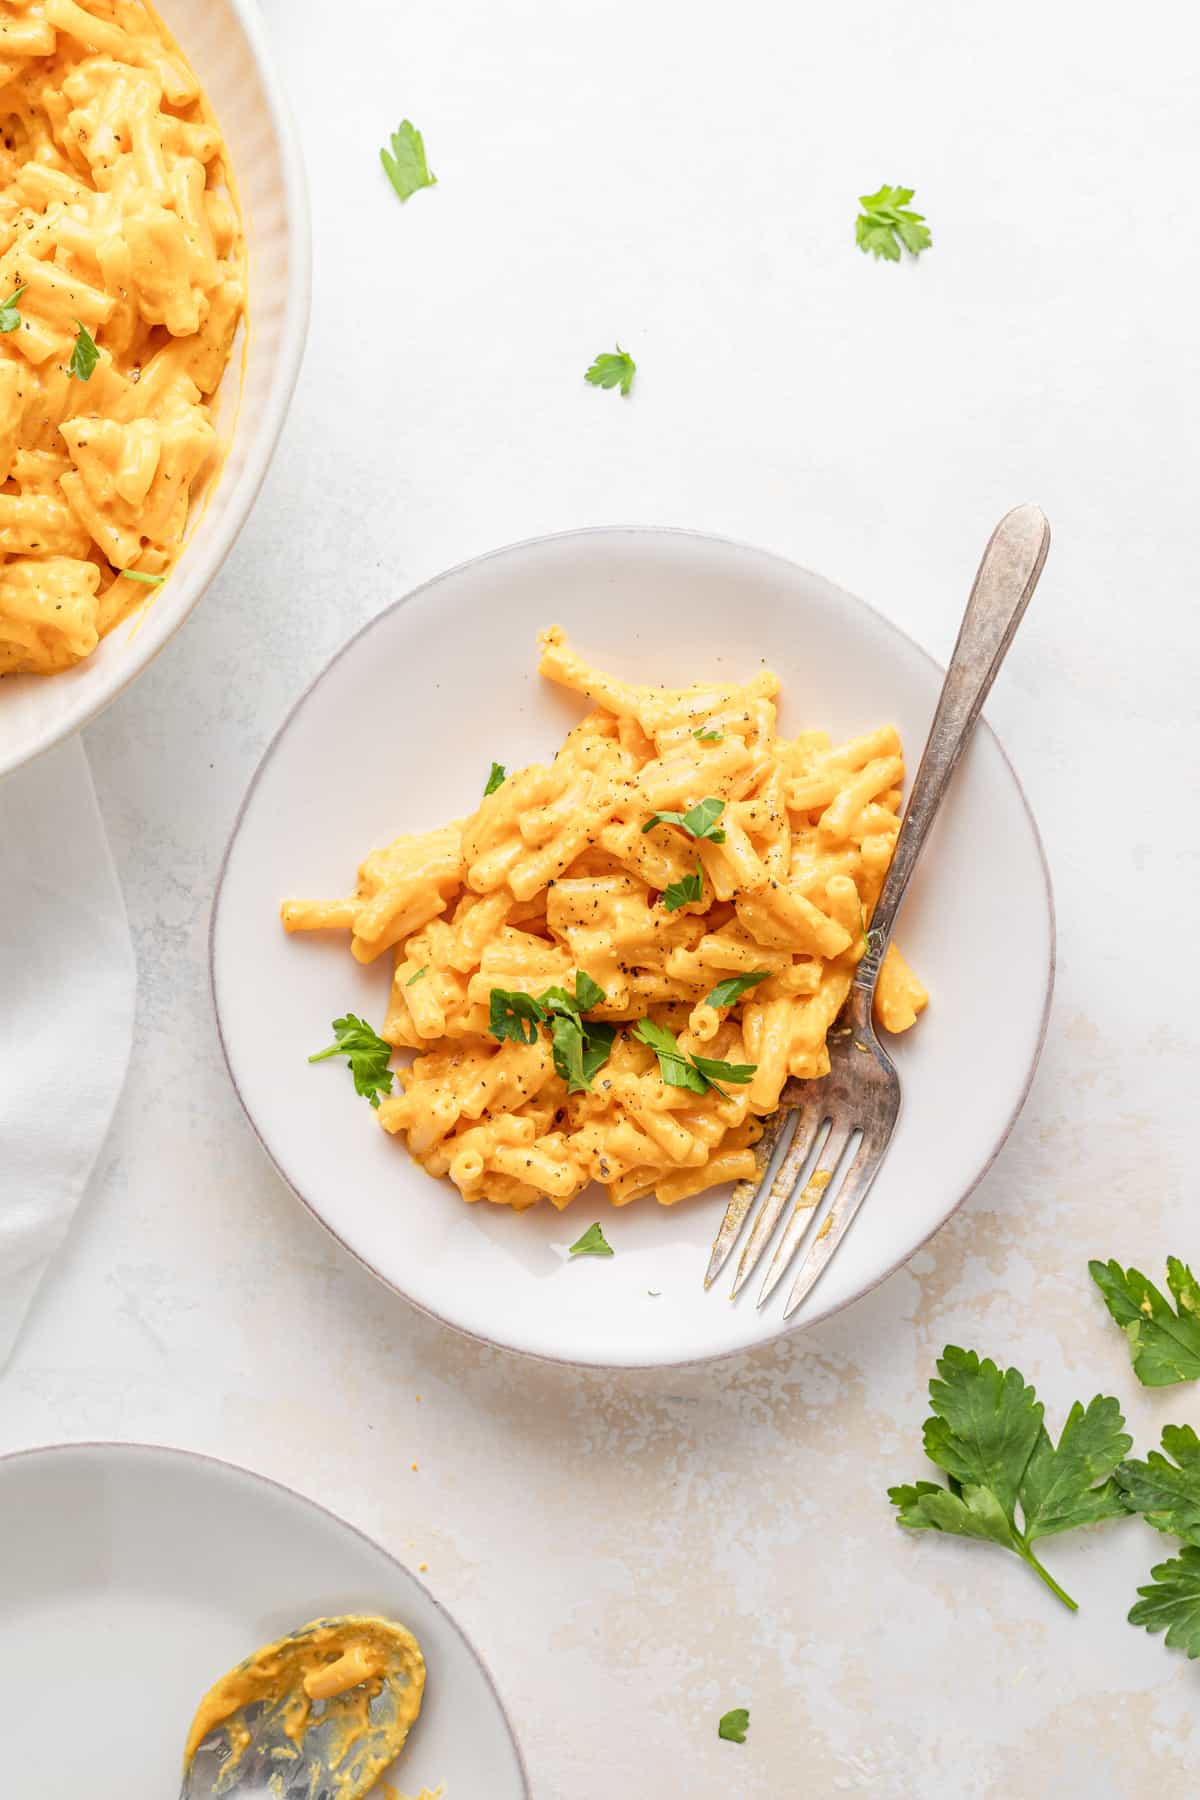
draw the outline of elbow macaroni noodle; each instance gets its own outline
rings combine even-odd
[[[210,400],[222,377],[245,304],[245,253],[222,137],[190,68],[143,0],[5,0],[0,6],[0,301],[20,290],[18,324],[0,338],[0,672],[55,673],[88,656],[103,635],[148,595],[146,583],[120,578],[121,569],[160,578],[180,553],[192,496],[217,459]],[[70,374],[78,327],[90,332],[101,352],[89,380]]]
[[[465,820],[398,840],[365,859],[354,898],[329,902],[286,901],[281,914],[287,931],[345,928],[360,963],[390,952],[395,966],[383,1039],[418,1053],[377,1115],[433,1176],[449,1176],[465,1198],[525,1208],[544,1195],[561,1209],[592,1179],[619,1205],[652,1193],[665,1205],[754,1172],[753,1147],[789,1076],[814,1079],[828,1072],[827,1036],[846,998],[899,828],[902,747],[892,726],[836,746],[817,730],[786,740],[775,736],[777,676],[764,669],[744,685],[709,684],[676,690],[627,685],[582,662],[555,626],[542,633],[541,673],[593,703],[551,763],[517,770]],[[586,1020],[618,1027],[611,1053],[587,1091],[568,1093],[544,1031],[519,1044],[488,1035],[491,990],[534,996],[569,983],[580,969],[605,991]],[[626,1027],[648,1017],[676,1032],[682,1053],[755,1067],[748,1083],[700,1092],[665,1084],[655,1054]],[[883,964],[876,996],[877,1021],[893,1032],[910,1027],[927,995],[893,946]],[[721,843],[663,822],[644,829],[654,813],[688,810],[707,797],[722,800]],[[766,973],[731,1006],[715,1008],[708,996],[728,976]],[[697,871],[703,875],[699,898],[668,911],[664,891]]]

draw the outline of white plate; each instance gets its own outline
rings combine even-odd
[[[217,429],[229,452],[173,576],[77,666],[51,677],[8,676],[0,680],[0,777],[54,745],[100,712],[147,666],[180,626],[218,572],[256,498],[282,426],[303,353],[310,298],[310,246],[306,181],[298,140],[272,66],[257,0],[157,0],[159,13],[189,59],[210,100],[227,143],[245,219],[249,264],[248,321],[243,379],[239,339],[218,394]]]
[[[233,835],[215,904],[211,946],[214,993],[226,1056],[245,1109],[280,1173],[344,1245],[413,1303],[477,1337],[546,1357],[608,1366],[663,1364],[720,1355],[769,1339],[781,1329],[777,1305],[757,1313],[750,1292],[730,1305],[725,1281],[706,1295],[701,1279],[726,1196],[723,1189],[667,1210],[648,1200],[614,1211],[597,1189],[580,1196],[565,1213],[465,1205],[450,1184],[431,1181],[377,1125],[338,1065],[307,1067],[304,1054],[329,1042],[331,1020],[349,1008],[379,1022],[385,1009],[389,958],[361,969],[340,933],[288,938],[277,921],[280,899],[346,894],[367,849],[471,811],[494,758],[512,767],[551,755],[583,707],[536,675],[537,628],[559,621],[584,655],[630,679],[664,683],[748,677],[763,660],[783,677],[782,729],[819,725],[839,738],[889,720],[898,725],[915,769],[942,679],[923,651],[858,600],[789,562],[737,544],[681,532],[608,530],[564,535],[512,547],[443,575],[373,621],[339,653],[291,714],[258,768]],[[895,1046],[905,1103],[885,1166],[857,1224],[796,1323],[806,1324],[854,1300],[908,1257],[953,1211],[994,1158],[1025,1096],[1042,1042],[1053,972],[1053,913],[1048,877],[1034,821],[1000,744],[984,725],[968,750],[902,913],[899,939],[933,992],[928,1014]],[[565,1248],[599,1216],[616,1255],[567,1262]]]
[[[336,1612],[379,1611],[410,1627],[424,1648],[429,1672],[423,1710],[392,1778],[406,1796],[446,1783],[446,1800],[529,1800],[520,1754],[490,1675],[457,1625],[416,1578],[360,1533],[307,1500],[246,1470],[179,1451],[125,1444],[95,1444],[36,1450],[0,1460],[0,1542],[4,1548],[4,1604],[0,1614],[0,1684],[12,1722],[5,1749],[6,1791],[24,1796],[86,1796],[86,1800],[167,1800],[178,1793],[183,1746],[196,1703],[213,1681],[250,1651],[314,1617]]]

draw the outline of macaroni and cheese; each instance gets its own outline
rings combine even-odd
[[[56,673],[78,662],[161,581],[179,555],[192,497],[217,460],[210,401],[226,366],[245,300],[245,249],[221,134],[190,68],[149,6],[136,0],[5,0],[0,21],[0,672]]]
[[[713,1185],[754,1175],[753,1147],[789,1076],[814,1079],[828,1072],[826,1037],[846,999],[899,828],[903,765],[897,732],[889,725],[836,747],[818,730],[787,739],[776,736],[777,677],[765,668],[743,685],[718,683],[673,690],[627,685],[580,660],[555,626],[542,633],[540,672],[592,702],[551,763],[527,766],[502,780],[469,818],[397,841],[366,858],[352,899],[283,904],[286,930],[346,929],[359,962],[391,953],[395,970],[382,1039],[418,1053],[377,1113],[433,1176],[449,1175],[464,1197],[525,1208],[544,1195],[561,1208],[594,1179],[618,1206],[651,1193],[668,1206]],[[926,992],[893,947],[878,978],[876,1017],[890,1031],[906,1030],[926,1004]]]

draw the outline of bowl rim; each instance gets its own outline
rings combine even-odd
[[[27,1459],[49,1458],[68,1452],[132,1452],[184,1465],[204,1465],[281,1495],[322,1516],[366,1544],[414,1583],[437,1613],[458,1633],[480,1670],[492,1694],[509,1738],[527,1800],[531,1795],[528,1772],[520,1742],[491,1667],[459,1619],[420,1576],[376,1538],[323,1503],[277,1479],[223,1457],[184,1446],[149,1442],[144,1440],[80,1439],[20,1447],[0,1454],[0,1479],[6,1466]]]
[[[262,751],[238,808],[222,857],[213,893],[207,939],[209,992],[222,1053],[235,1095],[261,1149],[283,1183],[336,1244],[384,1286],[416,1310],[463,1337],[509,1354],[551,1365],[627,1372],[696,1367],[750,1354],[805,1331],[857,1303],[912,1259],[957,1213],[975,1191],[998,1158],[1028,1098],[1044,1049],[1053,997],[1057,964],[1057,922],[1052,880],[1043,840],[1023,785],[1010,757],[986,716],[981,714],[975,728],[990,735],[1009,773],[1030,828],[1042,877],[1049,937],[1045,985],[1036,1040],[1025,1076],[1011,1111],[967,1185],[945,1217],[908,1250],[844,1300],[793,1323],[784,1323],[761,1344],[720,1349],[694,1355],[637,1362],[609,1362],[590,1357],[545,1352],[507,1343],[453,1320],[408,1293],[341,1237],[299,1187],[268,1146],[241,1091],[226,1039],[217,990],[215,944],[217,923],[227,871],[250,803],[265,771],[295,719],[317,686],[366,634],[406,604],[446,582],[501,557],[550,544],[597,537],[685,538],[699,544],[716,544],[761,557],[816,580],[828,580],[783,554],[722,534],[678,526],[618,525],[581,527],[534,535],[464,559],[389,603],[348,637],[305,685]],[[944,677],[944,666],[879,608],[839,587],[841,592],[919,654],[937,676]]]
[[[220,528],[209,541],[198,544],[175,590],[183,589],[172,610],[146,613],[130,656],[94,685],[84,686],[63,713],[10,748],[0,736],[0,778],[13,773],[81,730],[122,694],[154,660],[181,627],[211,585],[233,547],[258,496],[277,445],[301,368],[310,315],[312,265],[311,218],[307,176],[298,129],[276,68],[257,0],[225,0],[241,29],[262,90],[266,112],[279,153],[288,253],[288,272],[278,350],[267,396],[253,423],[253,441],[245,463],[229,491],[229,503]]]

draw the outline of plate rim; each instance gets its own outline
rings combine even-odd
[[[999,736],[982,712],[974,728],[990,736],[1011,778],[1032,835],[1042,879],[1049,933],[1045,984],[1035,1045],[1018,1095],[1009,1114],[973,1176],[944,1218],[907,1251],[840,1303],[820,1308],[806,1318],[784,1323],[762,1343],[716,1349],[701,1354],[633,1362],[611,1362],[583,1356],[552,1353],[512,1344],[449,1318],[400,1287],[339,1235],[283,1168],[265,1140],[243,1094],[232,1064],[217,992],[215,938],[227,871],[251,801],[260,781],[294,721],[317,687],[365,635],[407,604],[453,579],[504,556],[548,545],[599,537],[680,538],[748,553],[829,586],[917,653],[943,679],[946,669],[926,648],[875,605],[782,553],[723,534],[681,526],[624,524],[581,526],[526,537],[466,558],[410,589],[363,623],[329,656],[288,709],[260,756],[237,810],[222,856],[213,892],[207,937],[208,987],[221,1051],[236,1098],[259,1146],[286,1187],[334,1242],[377,1281],[424,1316],[476,1343],[553,1366],[643,1372],[661,1369],[698,1367],[743,1356],[799,1334],[850,1308],[903,1267],[953,1219],[996,1163],[1028,1098],[1045,1046],[1057,972],[1057,919],[1052,879],[1042,836],[1023,784]]]
[[[373,1536],[323,1503],[262,1472],[211,1453],[177,1445],[148,1442],[144,1440],[82,1439],[27,1446],[0,1453],[0,1481],[7,1466],[26,1459],[48,1458],[71,1451],[140,1452],[185,1465],[203,1464],[283,1495],[339,1526],[372,1548],[409,1578],[461,1639],[480,1670],[496,1704],[510,1742],[526,1800],[533,1800],[528,1773],[519,1739],[489,1663],[458,1618],[411,1569]]]

